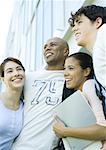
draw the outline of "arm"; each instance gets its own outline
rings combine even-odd
[[[83,128],[75,128],[67,127],[58,119],[57,123],[54,124],[53,129],[57,136],[58,134],[58,136],[63,138],[66,137],[71,137],[84,139],[91,140],[99,140],[106,139],[106,127],[98,125],[97,124],[93,125]]]
[[[82,90],[86,97],[93,111],[97,121],[97,125],[98,124],[102,126],[106,126],[106,122],[104,114],[101,99],[100,101],[97,95],[96,96],[95,85],[94,80],[88,80],[84,83],[83,88]]]

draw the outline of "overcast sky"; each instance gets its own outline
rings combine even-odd
[[[13,11],[14,1],[16,0],[0,0],[0,64],[3,58],[3,54],[5,47],[6,38],[8,31],[11,18],[11,16]]]

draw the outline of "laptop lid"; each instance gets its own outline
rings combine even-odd
[[[67,125],[65,126],[74,127],[86,127],[88,126],[96,123],[96,118],[92,110],[92,109],[88,103],[87,99],[84,96],[81,91],[77,90],[79,91],[77,91],[67,98],[60,104],[56,107],[55,111],[57,116]],[[94,142],[93,140],[89,141],[91,140],[83,140],[83,139],[67,137],[66,139],[65,137],[65,139],[69,145],[70,149],[75,150],[82,150],[89,145]],[[64,143],[64,138],[63,141]]]

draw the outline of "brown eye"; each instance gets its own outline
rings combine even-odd
[[[68,67],[69,70],[73,70],[75,68],[73,67]]]
[[[83,21],[78,21],[78,24],[81,24],[82,22]]]
[[[4,72],[9,73],[13,72],[12,71],[12,69],[8,69]]]
[[[13,70],[8,70],[7,73],[11,73],[12,71]]]
[[[21,68],[16,69],[19,71],[23,69]]]

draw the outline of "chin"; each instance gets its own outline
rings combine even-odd
[[[78,46],[83,46],[83,45],[82,41],[78,40],[80,41],[76,41]]]
[[[66,84],[66,88],[71,89],[73,88],[71,86]]]
[[[21,90],[23,87],[23,85],[15,85],[13,88],[16,90]]]
[[[82,45],[79,41],[77,44],[78,46],[82,46]]]

